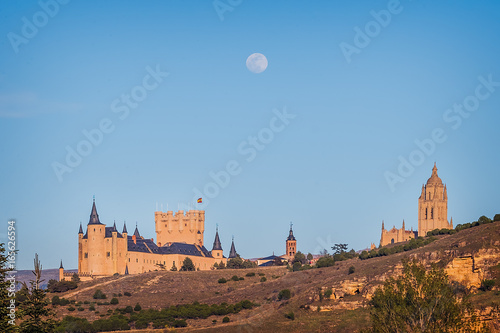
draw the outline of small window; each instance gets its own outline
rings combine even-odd
[[[88,253],[84,253],[84,258],[88,258]]]
[[[109,257],[110,257],[110,252],[107,252],[106,256]]]

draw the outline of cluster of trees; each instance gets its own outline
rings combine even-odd
[[[376,290],[370,303],[371,309],[370,313],[372,325],[369,331],[374,333],[383,332],[477,332],[485,330],[485,327],[479,327],[476,315],[467,295],[461,293],[460,288],[456,288],[450,283],[444,270],[433,266],[428,270],[416,261],[405,261],[403,265],[403,274],[396,278],[388,278],[383,286]]]
[[[314,266],[309,265],[313,258],[312,254],[310,253],[306,256],[299,251],[296,254],[292,262],[291,270],[295,271],[316,268],[328,267],[332,266],[337,262],[355,258],[359,255],[352,249],[347,252],[348,244],[335,244],[332,248],[334,254],[329,254],[327,250],[325,250]]]
[[[500,214],[496,214],[493,218],[494,219],[491,219],[483,215],[476,221],[468,223],[462,224],[458,224],[455,228],[456,232],[466,229],[481,225],[500,221]]]
[[[65,292],[69,290],[76,289],[80,280],[79,276],[76,273],[72,275],[71,281],[66,280],[58,281],[54,279],[50,279],[48,282],[47,286],[47,290],[52,293],[58,293]]]
[[[373,258],[376,257],[385,256],[397,253],[399,253],[419,248],[432,242],[437,238],[431,237],[424,238],[419,236],[417,239],[411,239],[408,243],[388,248],[389,247],[383,247],[379,249],[374,249],[370,251],[363,251],[358,257],[362,260]]]

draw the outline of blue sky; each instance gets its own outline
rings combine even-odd
[[[192,204],[196,188],[202,192],[206,214],[205,246],[211,250],[217,223],[226,256],[233,234],[237,251],[245,258],[284,253],[285,241],[291,220],[300,252],[316,252],[335,243],[346,243],[357,250],[379,242],[381,223],[417,227],[417,198],[436,161],[439,175],[448,186],[450,216],[456,225],[500,213],[498,165],[500,106],[500,6],[499,2],[431,1],[315,1],[204,1],[119,1],[99,2],[7,1],[0,5],[0,137],[2,172],[0,178],[0,239],[5,242],[8,219],[17,219],[18,269],[31,269],[34,252],[38,252],[44,268],[56,268],[61,258],[68,269],[77,267],[77,233],[80,222],[87,224],[94,194],[102,223],[133,226],[137,222],[144,237],[154,237],[154,212],[157,207],[172,210]],[[264,73],[253,74],[244,66],[248,55],[258,52],[266,55],[269,65]],[[229,162],[237,171],[215,189],[211,175],[226,169]],[[123,98],[135,94],[140,100],[125,115]],[[66,163],[68,149],[86,153],[71,166]],[[84,132],[93,133],[102,125],[107,132],[94,137],[95,144],[89,144]],[[412,171],[399,173],[400,157],[410,162]],[[57,176],[53,165],[72,169]],[[454,111],[454,104],[468,106],[459,113]],[[252,149],[252,137],[262,140]],[[276,115],[289,114],[283,123]],[[416,140],[428,144],[419,149]]]

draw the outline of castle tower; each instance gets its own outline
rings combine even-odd
[[[221,244],[218,232],[218,227],[216,227],[216,234],[215,239],[213,245],[212,252],[211,250],[212,257],[217,259],[220,258],[222,259],[223,257],[223,253]]]
[[[158,246],[162,246],[168,243],[178,242],[203,246],[204,242],[203,238],[205,217],[205,211],[201,210],[190,210],[185,213],[181,210],[173,214],[173,211],[162,212],[157,210],[155,213],[155,217],[156,241]]]
[[[419,198],[418,219],[418,236],[426,236],[427,232],[436,229],[452,229],[453,227],[452,223],[448,223],[447,216],[447,205],[448,199],[446,186],[439,177],[437,173],[436,162],[432,170],[432,174],[425,185],[422,186],[421,194]]]
[[[83,256],[83,238],[84,236],[82,227],[82,223],[80,221],[80,225],[78,235],[78,272],[83,272],[83,268],[82,266],[83,260],[82,262]]]
[[[294,224],[290,223],[290,227],[289,236],[287,237],[286,244],[286,257],[287,255],[290,259],[294,258],[294,257],[296,253],[296,240],[293,234],[292,225]]]
[[[62,259],[60,264],[59,271],[59,281],[65,280],[64,279],[64,270],[62,262]]]
[[[232,242],[230,250],[229,257],[228,257],[229,259],[234,258],[238,257],[237,256],[237,253],[235,249],[234,242],[234,236],[232,239]]]
[[[105,225],[100,222],[95,203],[95,198],[94,198],[91,212],[89,222],[87,226],[87,233],[88,245],[87,252],[84,256],[84,260],[87,259],[87,272],[91,274],[96,273],[98,274],[105,271],[106,267],[105,258]]]

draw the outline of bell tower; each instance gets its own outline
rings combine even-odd
[[[287,237],[286,244],[286,256],[287,256],[292,259],[293,259],[296,253],[296,240],[293,234],[293,232],[292,228],[293,224],[291,223],[290,222],[290,227],[289,236]]]
[[[426,236],[427,232],[436,229],[452,229],[453,227],[452,223],[449,223],[447,219],[447,205],[448,199],[446,186],[439,177],[437,173],[436,162],[432,170],[432,174],[425,185],[422,185],[421,194],[419,198],[418,221],[418,236]]]

